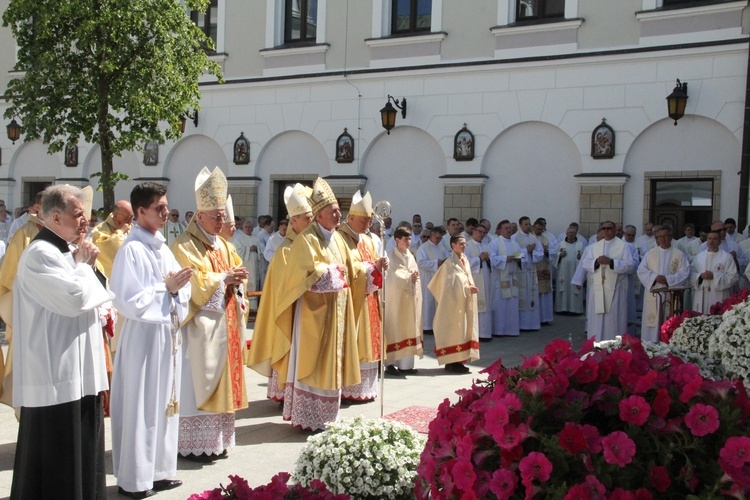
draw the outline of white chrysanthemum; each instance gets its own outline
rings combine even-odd
[[[747,348],[750,341],[750,305],[747,301],[734,306],[723,314],[722,320],[709,340],[709,356],[719,359],[729,375],[743,379],[746,386],[750,387],[748,376],[750,372],[750,352]]]

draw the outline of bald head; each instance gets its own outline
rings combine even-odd
[[[113,208],[112,215],[117,229],[121,229],[132,222],[133,218],[133,210],[130,202],[126,200],[118,200]]]

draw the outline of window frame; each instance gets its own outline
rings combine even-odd
[[[524,0],[515,0],[516,20],[517,22],[538,21],[543,21],[565,19],[565,2],[563,5],[562,14],[550,16],[546,14],[547,6],[547,0],[538,0],[538,5],[539,15],[521,17],[519,13],[521,12],[521,2]]]
[[[207,7],[206,11],[202,12],[191,10],[190,13],[190,19],[207,37],[213,40],[215,48],[215,51],[218,51],[219,42],[220,20],[220,15],[219,0],[210,0]],[[200,15],[204,15],[204,27],[198,26],[198,19]],[[211,34],[212,18],[215,22],[216,30],[215,37]]]
[[[310,37],[307,33],[308,22],[303,23],[301,18],[304,12],[306,13],[309,9],[309,2],[312,0],[284,0],[283,15],[283,35],[282,42],[284,45],[305,44],[316,43],[317,39],[317,34],[319,27],[319,22],[316,26],[315,35]],[[293,2],[298,1],[300,5],[300,38],[291,39],[293,15]],[[316,23],[317,19],[319,4],[316,8]]]
[[[432,29],[432,25],[433,9],[434,5],[430,1],[430,26],[423,28],[417,28],[418,14],[418,4],[419,0],[409,0],[410,4],[409,23],[409,28],[405,30],[396,30],[397,10],[396,5],[399,0],[391,0],[390,13],[391,35],[402,35],[415,34],[430,33]]]

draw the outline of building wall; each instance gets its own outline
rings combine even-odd
[[[442,41],[428,37],[423,47],[440,47],[437,56],[399,57],[400,53],[418,54],[413,45],[368,46],[379,1],[320,0],[326,11],[324,64],[313,71],[304,64],[317,59],[315,54],[267,57],[268,10],[280,0],[254,1],[252,11],[236,2],[226,2],[224,69],[227,84],[203,84],[199,126],[188,122],[184,139],[161,146],[158,166],[142,165],[142,153],[132,152],[115,161],[116,167],[134,178],[168,182],[170,203],[182,212],[193,209],[193,181],[201,166],[220,166],[229,178],[238,216],[273,213],[278,202],[277,180],[326,176],[343,198],[362,188],[370,191],[374,200],[389,200],[395,222],[417,213],[438,224],[448,217],[483,216],[491,220],[546,217],[554,234],[562,232],[570,221],[586,221],[585,232],[592,232],[599,217],[616,217],[640,227],[646,214],[646,179],[657,173],[720,171],[718,207],[722,217],[736,216],[748,60],[747,11],[742,2],[711,3],[693,10],[689,20],[658,10],[641,13],[645,0],[608,1],[576,0],[577,18],[561,23],[565,36],[575,35],[563,55],[544,43],[553,39],[549,25],[527,34],[528,26],[494,26],[508,8],[508,1],[442,2]],[[1,137],[0,196],[12,206],[20,204],[24,177],[85,178],[98,168],[97,147],[80,144],[80,157],[87,160],[78,168],[63,167],[61,155],[45,156],[41,144],[13,144]],[[604,119],[616,132],[616,153],[613,159],[591,158],[591,132]],[[689,83],[687,113],[676,128],[667,116],[665,99],[678,78]],[[389,95],[408,102],[406,119],[398,115],[395,128],[387,135],[381,126],[379,112]],[[453,137],[465,125],[474,135],[475,158],[469,162],[453,160]],[[335,140],[346,128],[355,140],[354,162],[335,162]],[[251,142],[249,165],[233,164],[233,142],[242,134]],[[672,27],[667,35],[652,29],[658,22]],[[125,197],[133,183],[118,186],[117,197]],[[0,64],[9,62],[8,50],[0,50]],[[388,53],[392,59],[372,60],[372,55]],[[283,66],[296,57],[302,66]]]

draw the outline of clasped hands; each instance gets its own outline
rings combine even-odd
[[[243,266],[238,268],[234,268],[226,270],[226,276],[223,282],[227,285],[237,285],[242,283],[247,279],[249,275],[247,270]]]
[[[169,272],[164,279],[168,291],[172,295],[176,295],[191,279],[193,272],[190,267],[185,267],[176,272]]]
[[[85,233],[74,243],[77,245],[77,249],[73,253],[74,261],[77,263],[84,263],[88,265],[94,265],[100,252],[98,248],[91,242],[85,239]]]

